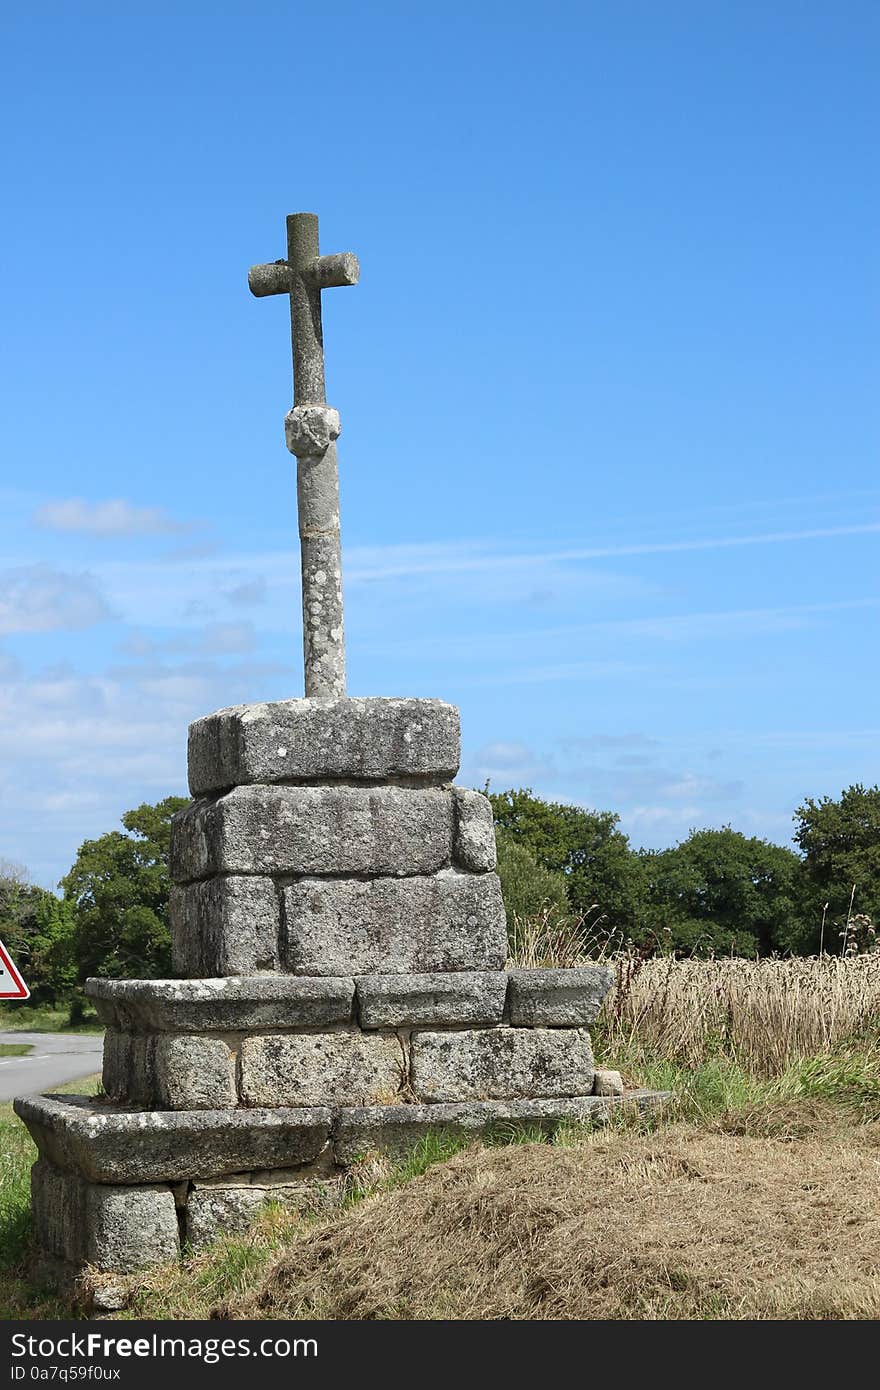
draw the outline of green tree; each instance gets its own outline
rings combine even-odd
[[[25,969],[30,956],[30,934],[28,920],[32,914],[34,901],[38,892],[30,883],[27,870],[21,865],[4,860],[0,862],[0,937],[5,943],[20,969]]]
[[[91,976],[147,978],[167,976],[172,971],[168,921],[170,825],[172,816],[188,802],[182,797],[169,797],[155,805],[144,804],[121,817],[126,834],[114,830],[81,846],[74,864],[61,883],[65,902],[73,906],[76,921],[75,948],[78,980]]]
[[[643,855],[653,926],[658,935],[678,950],[725,949],[747,954],[801,949],[805,933],[804,918],[803,864],[795,851],[727,828],[692,831],[686,840],[671,849]]]
[[[560,916],[570,912],[565,875],[560,871],[548,869],[537,861],[529,847],[506,831],[500,830],[496,834],[498,861],[497,867],[505,906],[509,921],[514,915],[521,919],[533,918],[548,907]]]
[[[30,883],[25,868],[7,863],[0,863],[0,934],[23,976],[35,1003],[57,1003],[66,1000],[74,984],[73,949],[74,920],[72,914],[54,894]]]
[[[643,920],[645,877],[640,857],[631,851],[627,836],[617,829],[619,818],[616,814],[541,800],[529,788],[490,794],[496,825],[509,839],[526,847],[542,867],[565,875],[571,909],[585,916],[599,909],[605,929],[621,928],[637,935]]]
[[[826,936],[825,947],[833,946],[836,933],[842,930],[852,903],[854,912],[867,915],[876,926],[880,921],[880,787],[853,784],[836,800],[826,796],[817,801],[809,797],[795,812],[795,840],[803,854],[806,879],[809,886],[811,915],[820,921],[824,904],[828,903],[828,922],[831,940]]]
[[[34,977],[39,983],[40,993],[36,996],[32,983],[28,981],[32,994],[39,1000],[59,1004],[68,1001],[76,986],[77,980],[76,939],[76,917],[72,905],[47,892],[42,895],[34,914],[34,935],[32,949]]]

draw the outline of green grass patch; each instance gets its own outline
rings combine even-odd
[[[49,1032],[100,1033],[104,1031],[104,1026],[93,1011],[87,1010],[84,1020],[71,1026],[69,1009],[60,1009],[42,1005],[23,1004],[0,1006],[0,1031],[25,1032]]]
[[[853,1111],[859,1120],[880,1119],[880,1050],[862,1047],[795,1060],[776,1077],[757,1076],[731,1057],[718,1054],[693,1067],[642,1052],[616,1057],[610,1065],[618,1066],[634,1085],[671,1092],[673,1097],[669,1110],[684,1119],[698,1121],[778,1101],[804,1099],[827,1099]]]
[[[8,1270],[17,1264],[25,1253],[30,1233],[29,1185],[30,1167],[36,1155],[36,1151],[25,1128],[14,1115],[11,1105],[1,1105],[0,1110],[0,1271]]]
[[[30,1249],[32,1228],[30,1204],[30,1169],[38,1154],[26,1129],[14,1114],[11,1104],[1,1104],[0,1109],[0,1319],[68,1317],[71,1313],[64,1302],[33,1287],[26,1278],[26,1267]],[[57,1091],[75,1094],[95,1094],[100,1079],[96,1076],[62,1085]]]
[[[390,1173],[383,1186],[389,1188],[400,1186],[419,1176],[436,1163],[446,1161],[469,1145],[466,1137],[438,1130],[427,1134],[410,1150],[394,1162]]]

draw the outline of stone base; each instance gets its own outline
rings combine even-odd
[[[193,980],[87,982],[86,991],[106,1025],[103,1084],[109,1100],[147,1110],[208,1111],[245,1107],[282,1108],[554,1098],[592,1092],[593,1062],[588,1029],[613,978],[607,967],[592,965],[570,970],[500,970],[342,976],[255,976]]]
[[[360,1156],[376,1151],[397,1156],[433,1132],[469,1137],[585,1121],[605,1122],[617,1104],[656,1105],[653,1093],[595,1094],[590,1027],[612,982],[612,971],[598,963],[568,970],[505,970],[509,942],[496,858],[492,808],[487,796],[452,784],[459,760],[458,711],[438,700],[309,700],[234,707],[199,720],[190,730],[189,775],[195,800],[175,816],[171,829],[169,918],[175,981],[89,981],[85,990],[106,1025],[102,1098],[21,1098],[15,1105],[40,1150],[32,1181],[38,1247],[45,1269],[89,1270],[108,1287],[120,1276],[204,1245],[222,1232],[241,1232],[264,1203],[275,1200],[309,1211],[335,1200]]]
[[[222,709],[190,726],[188,775],[195,800],[173,818],[170,851],[171,892],[169,910],[174,971],[189,978],[241,976],[271,971],[299,976],[501,970],[507,951],[505,916],[498,877],[492,809],[486,796],[451,784],[459,763],[460,739],[457,709],[439,700],[340,699],[295,700]]]
[[[15,1109],[36,1142],[40,1156],[31,1173],[38,1269],[42,1280],[66,1288],[87,1266],[105,1274],[127,1274],[177,1258],[182,1249],[200,1249],[222,1234],[242,1234],[262,1206],[273,1201],[312,1214],[333,1205],[345,1191],[345,1172],[372,1151],[401,1156],[432,1132],[470,1138],[536,1130],[547,1133],[562,1123],[607,1123],[615,1107],[630,1104],[646,1111],[661,1105],[666,1093],[633,1091],[621,1097],[593,1095],[556,1099],[394,1105],[173,1112],[141,1111],[86,1097],[33,1097],[16,1100]]]
[[[188,755],[190,789],[194,797],[215,794],[239,785],[284,783],[291,780],[325,782],[337,779],[381,782],[396,779],[452,781],[460,762],[460,729],[458,709],[440,700],[375,698],[301,699],[227,707],[190,725]]]

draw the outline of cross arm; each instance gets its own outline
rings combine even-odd
[[[356,285],[359,279],[359,261],[352,252],[317,257],[298,272],[312,285],[319,290],[334,287]],[[260,297],[291,292],[291,267],[287,261],[280,260],[275,262],[251,267],[248,274],[248,284],[253,296]]]

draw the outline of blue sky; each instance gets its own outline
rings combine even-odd
[[[880,13],[873,2],[608,0],[598,3],[289,4],[35,3],[2,7],[3,192],[2,543],[0,558],[0,857],[26,863],[37,881],[53,885],[83,840],[113,827],[127,807],[184,789],[186,724],[222,704],[302,694],[294,468],[282,436],[292,391],[285,303],[248,294],[248,265],[283,256],[286,212],[318,211],[324,250],[359,254],[361,285],[324,294],[329,400],[343,415],[340,451],[350,693],[441,696],[462,706],[464,783],[530,786],[549,797],[617,810],[634,844],[671,845],[695,826],[727,824],[784,843],[800,800],[878,779],[878,481],[876,155]]]

